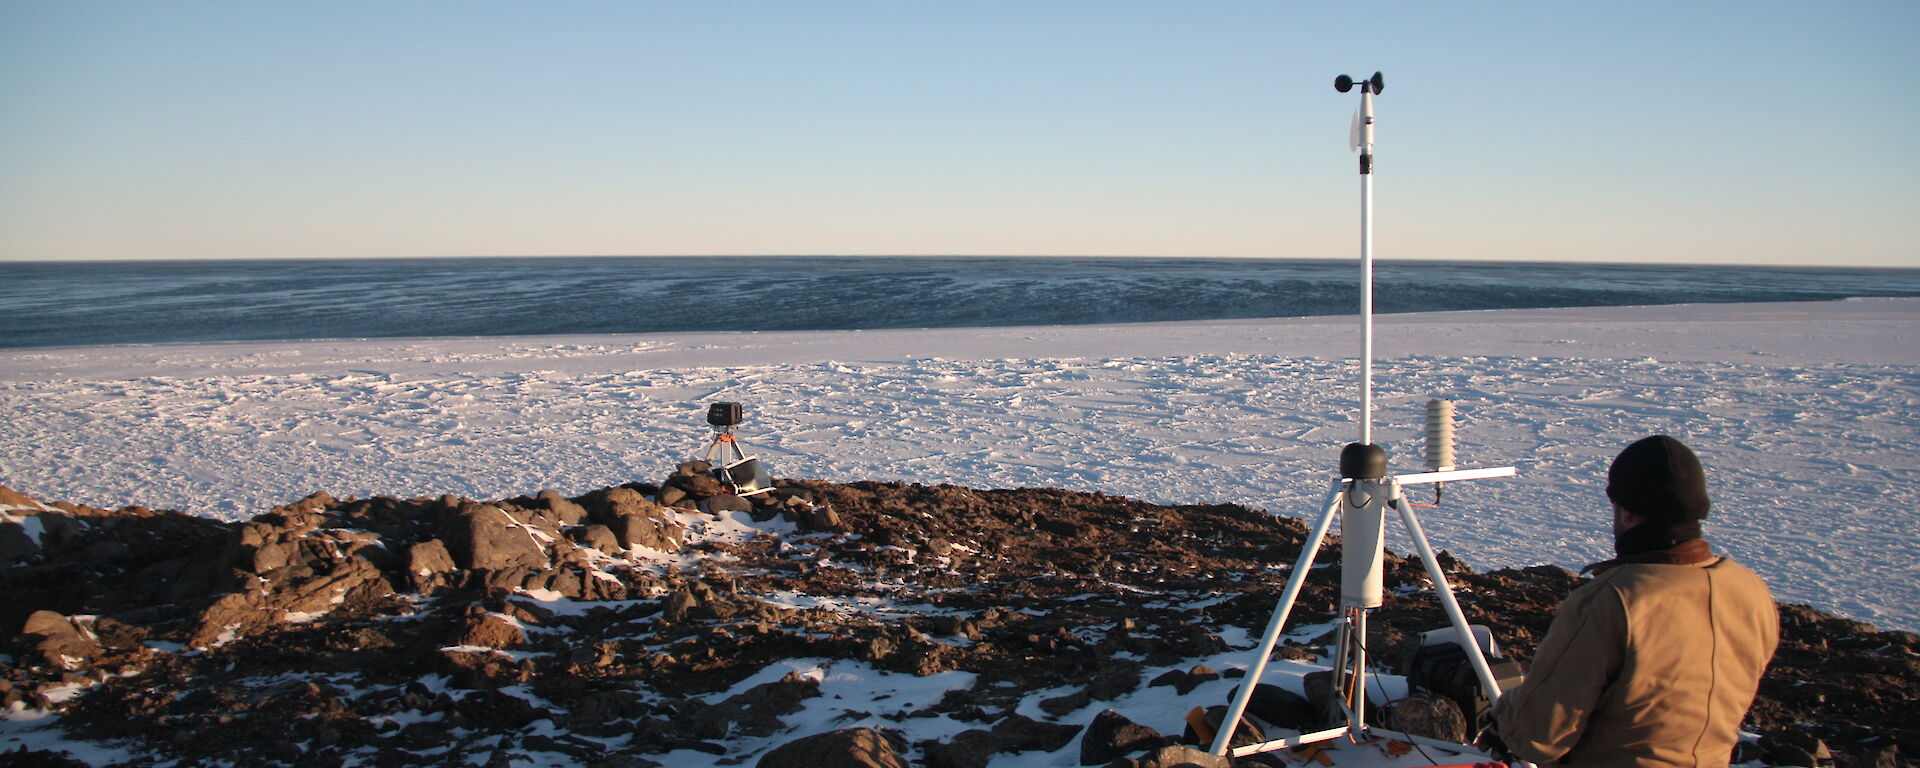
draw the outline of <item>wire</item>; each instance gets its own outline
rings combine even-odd
[[[1384,704],[1389,704],[1406,701],[1406,698],[1391,700],[1382,680],[1376,675],[1374,681],[1379,693],[1380,701]],[[1418,742],[1408,741],[1409,746],[1420,753],[1423,759],[1427,760],[1430,764],[1438,764],[1438,760],[1425,750]],[[1364,637],[1360,637],[1356,642],[1366,658],[1374,658],[1372,651],[1368,648]],[[1357,612],[1365,609],[1352,609]],[[1411,681],[1407,684],[1411,690]],[[1348,701],[1351,703],[1351,696]]]

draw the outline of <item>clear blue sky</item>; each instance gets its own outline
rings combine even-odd
[[[1920,265],[1920,47],[1918,2],[1086,2],[117,2],[0,0],[0,260],[590,254],[1017,254],[1347,258],[1357,252],[1358,182],[1345,134],[1357,97],[1332,90],[1335,74],[1387,74],[1379,108],[1376,251],[1381,258]]]

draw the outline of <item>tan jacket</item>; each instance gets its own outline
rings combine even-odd
[[[1500,697],[1494,708],[1495,726],[1506,745],[1525,759],[1545,765],[1600,766],[1724,766],[1729,763],[1740,724],[1757,691],[1758,682],[1778,643],[1779,619],[1770,591],[1753,572],[1727,558],[1715,557],[1694,565],[1632,564],[1613,566],[1573,592],[1560,606],[1523,683]]]

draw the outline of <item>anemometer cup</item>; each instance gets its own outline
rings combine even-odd
[[[1384,86],[1384,80],[1381,72],[1375,72],[1371,77],[1365,80],[1357,81],[1347,75],[1337,76],[1334,83],[1336,90],[1342,93],[1348,92],[1357,84],[1361,85],[1363,92],[1369,92],[1375,95],[1381,94]]]

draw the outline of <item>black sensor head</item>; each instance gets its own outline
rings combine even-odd
[[[744,409],[741,403],[735,402],[717,402],[710,405],[707,414],[707,422],[711,425],[717,427],[731,427],[737,425],[743,421]]]
[[[1383,478],[1387,472],[1387,454],[1379,445],[1368,443],[1353,443],[1345,446],[1340,454],[1340,475],[1345,478],[1371,480]]]

